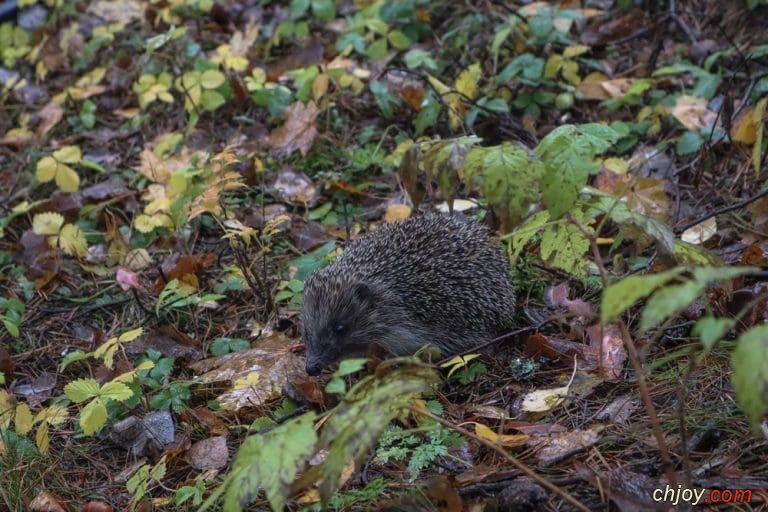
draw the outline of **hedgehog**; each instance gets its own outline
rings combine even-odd
[[[509,263],[499,243],[493,240],[485,227],[473,221],[433,214],[387,224],[367,235],[352,241],[341,255],[330,265],[314,273],[305,283],[303,308],[300,315],[306,352],[306,372],[315,376],[338,359],[366,355],[371,344],[376,344],[393,356],[410,355],[428,344],[438,348],[443,356],[459,353],[491,340],[511,326],[515,301],[514,287],[509,272]]]

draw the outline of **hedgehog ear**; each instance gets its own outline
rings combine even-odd
[[[366,283],[361,281],[354,284],[352,291],[355,297],[362,303],[366,303],[368,304],[376,302],[376,295],[374,289]]]

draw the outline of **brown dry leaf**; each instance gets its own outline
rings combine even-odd
[[[620,377],[627,356],[620,330],[616,325],[610,324],[604,326],[594,325],[587,328],[587,332],[590,342],[588,349],[584,353],[589,362],[595,363],[601,369],[601,375],[608,379],[616,379]]]
[[[164,272],[162,276],[158,277],[155,288],[158,293],[162,290],[166,282],[176,279],[195,288],[199,288],[199,284],[197,276],[207,267],[214,263],[217,258],[215,254],[208,254],[203,256],[191,255],[180,256],[177,260],[172,257],[161,265]],[[169,267],[170,263],[174,266]]]
[[[435,512],[463,512],[463,500],[456,490],[453,480],[445,476],[441,475],[429,480],[424,490],[425,490],[430,503],[435,504]]]
[[[229,434],[229,429],[227,424],[222,419],[220,415],[206,407],[195,407],[182,414],[182,418],[186,421],[190,421],[188,416],[192,416],[198,425],[202,426],[207,433],[224,436]]]
[[[637,33],[648,29],[654,21],[651,17],[646,14],[643,10],[635,9],[623,16],[613,19],[608,20],[600,19],[589,24],[588,28],[581,33],[580,41],[585,44],[592,46],[609,44],[613,41],[627,37],[634,33]]]
[[[298,150],[304,155],[308,153],[317,135],[315,123],[319,110],[314,102],[309,102],[305,105],[300,102],[296,102],[286,108],[285,114],[287,119],[284,124],[272,132],[268,137],[267,143],[280,155],[286,156]]]
[[[230,383],[230,389],[216,398],[223,409],[229,411],[237,411],[245,407],[258,407],[281,396],[284,388],[292,382],[306,379],[303,359],[291,352],[291,340],[280,334],[274,334],[258,343],[257,348],[233,353],[192,363],[189,367],[200,375],[201,384],[205,384],[226,382]],[[254,379],[249,379],[252,384],[238,389],[234,389],[234,381],[247,378],[253,372],[259,376],[258,381],[253,383]]]
[[[273,186],[279,193],[283,201],[296,206],[302,206],[315,207],[320,199],[320,192],[310,178],[304,173],[288,167],[284,167],[278,174],[273,184]]]
[[[59,105],[52,101],[51,101],[40,110],[37,114],[39,119],[39,123],[35,131],[36,136],[40,138],[44,137],[63,117],[64,109]]]
[[[668,502],[658,502],[653,499],[655,489],[664,489],[662,483],[657,480],[653,480],[642,474],[628,471],[619,468],[599,473],[579,461],[575,465],[578,475],[593,486],[595,490],[609,497],[616,505],[618,510],[625,512],[644,512],[655,510],[667,511],[675,509]]]
[[[631,395],[623,395],[616,398],[602,408],[595,417],[599,421],[607,421],[611,423],[623,425],[628,424],[634,412],[640,408],[640,399]]]
[[[629,92],[631,87],[636,80],[629,78],[618,78],[604,81],[601,85],[601,87],[605,92],[609,98],[624,98]]]
[[[7,383],[12,379],[15,365],[13,360],[10,355],[7,349],[2,345],[0,345],[0,370],[5,376]]]
[[[697,245],[701,245],[702,244],[714,236],[717,232],[717,223],[715,217],[711,217],[685,230],[681,235],[681,239],[685,242]]]
[[[594,445],[598,440],[598,434],[602,430],[602,426],[598,425],[586,430],[575,430],[555,435],[541,439],[532,438],[529,444],[534,450],[539,462],[543,466],[550,466],[558,462],[566,459],[572,455],[583,451]]]
[[[46,491],[42,491],[35,496],[35,497],[29,504],[27,508],[28,512],[66,512],[66,508],[60,504],[59,499],[52,494]]]
[[[578,97],[584,100],[603,100],[608,99],[608,95],[603,87],[603,83],[610,81],[605,74],[598,72],[592,72],[585,77],[576,87],[576,90]]]
[[[229,460],[229,454],[225,436],[215,436],[194,443],[187,452],[185,458],[195,470],[202,471],[212,469],[221,469],[226,466]]]
[[[145,8],[144,3],[137,0],[120,0],[118,3],[113,0],[98,0],[94,2],[90,2],[90,5],[86,4],[88,12],[109,23],[122,23],[127,24],[133,21],[144,19],[144,12]]]
[[[631,187],[626,195],[629,208],[632,210],[654,218],[659,220],[666,221],[669,210],[668,197],[664,187],[666,182],[664,180],[653,178],[631,178],[624,178],[631,181]]]
[[[420,112],[425,92],[425,88],[421,85],[408,84],[398,91],[398,95],[409,105],[414,112]]]
[[[564,308],[570,313],[578,316],[587,317],[595,317],[596,313],[592,305],[585,301],[578,299],[570,300],[569,295],[570,291],[567,283],[562,283],[549,288],[546,292],[545,297],[548,303],[555,307],[560,307]]]
[[[58,272],[59,264],[55,250],[51,249],[45,236],[36,234],[31,229],[24,232],[20,241],[22,248],[22,261],[27,269],[27,277],[34,280],[36,289],[39,290],[46,286]]]
[[[674,106],[667,110],[673,116],[687,129],[693,131],[698,131],[704,129],[709,129],[713,127],[717,119],[717,113],[708,109],[706,99],[687,95],[682,95],[677,100]]]

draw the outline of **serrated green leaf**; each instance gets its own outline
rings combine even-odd
[[[96,398],[85,406],[80,413],[80,419],[79,423],[85,435],[89,436],[97,432],[106,424],[107,418],[107,411],[102,400]]]
[[[314,453],[317,440],[317,435],[313,426],[316,417],[314,413],[306,413],[283,424],[263,435],[250,436],[243,442],[233,463],[230,473],[226,476],[221,488],[225,493],[224,510],[241,510],[244,503],[252,499],[262,489],[274,511],[284,511],[286,498],[298,472],[304,469],[305,464]],[[218,496],[214,494],[206,502],[200,510],[207,510]]]
[[[732,382],[735,389],[738,402],[750,421],[754,431],[759,432],[760,421],[768,411],[768,325],[759,325],[742,334],[737,341],[737,345],[732,355],[731,363],[733,368]]]
[[[542,259],[550,265],[560,269],[579,278],[583,279],[587,278],[588,266],[587,261],[584,257],[585,252],[589,249],[589,242],[578,227],[569,222],[558,222],[548,226],[543,230],[540,247]]]
[[[121,382],[112,381],[104,384],[104,385],[101,389],[100,395],[105,398],[109,398],[118,401],[124,401],[130,399],[133,395],[133,390],[125,384]]]
[[[601,303],[601,323],[606,324],[611,322],[627,309],[643,298],[649,295],[659,287],[681,274],[686,269],[682,268],[677,268],[657,274],[638,276],[629,276],[616,283],[611,285],[605,290]]]
[[[84,401],[95,397],[99,395],[100,389],[98,383],[93,379],[87,378],[89,379],[79,379],[65,385],[64,390],[65,394],[68,398],[76,403],[80,403]]]
[[[514,265],[517,261],[521,252],[526,245],[546,223],[549,219],[549,213],[545,210],[535,214],[529,218],[512,233],[510,238],[511,246],[511,253],[509,256],[510,262]]]
[[[655,292],[648,301],[642,313],[639,329],[641,333],[659,325],[665,320],[679,314],[703,293],[706,288],[706,283],[702,283],[694,280],[690,280],[678,285],[668,285]]]

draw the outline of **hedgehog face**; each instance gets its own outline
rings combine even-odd
[[[351,282],[343,278],[339,279],[319,274],[307,283],[301,317],[303,326],[303,334],[307,357],[306,370],[309,375],[317,375],[326,367],[344,357],[364,356],[380,328],[375,324],[376,295],[373,289],[363,282]]]

